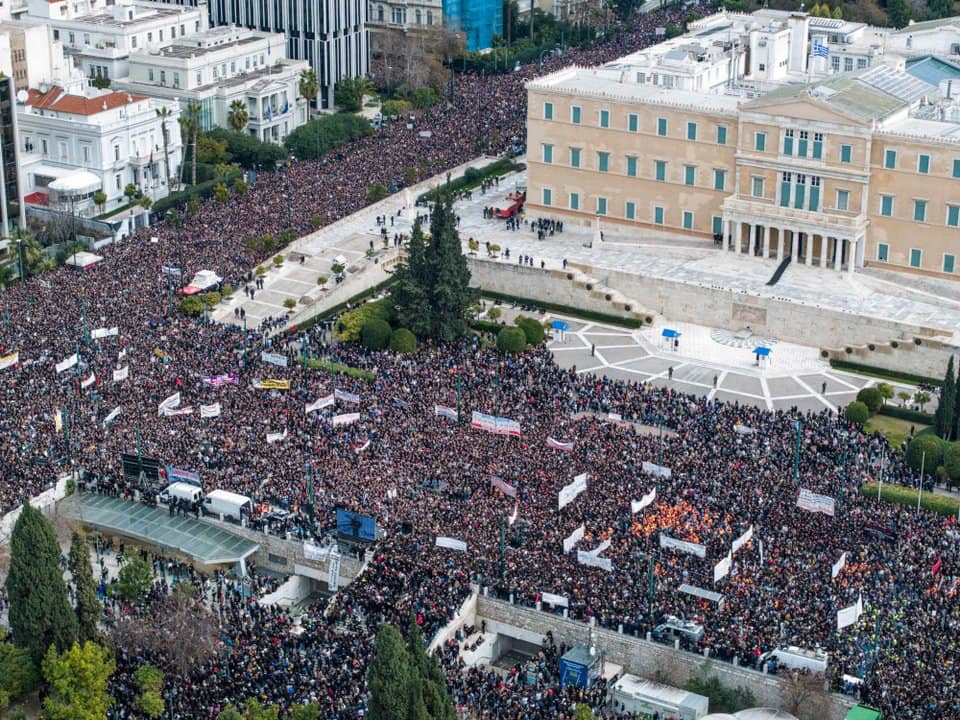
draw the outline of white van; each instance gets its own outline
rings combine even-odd
[[[179,499],[191,503],[199,502],[203,496],[202,489],[196,485],[183,482],[178,482],[170,485],[160,493],[159,500],[165,504],[169,504],[172,500]]]
[[[826,673],[829,658],[827,654],[819,650],[810,650],[794,646],[782,646],[761,656],[760,660],[761,664],[773,660],[780,666],[796,670],[806,669],[815,674],[820,673]]]
[[[250,498],[242,495],[224,490],[217,489],[209,493],[204,500],[204,511],[208,514],[224,517],[231,517],[237,520],[242,520],[242,513],[249,515],[253,503]]]

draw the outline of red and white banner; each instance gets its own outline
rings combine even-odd
[[[0,370],[15,366],[19,361],[19,352],[14,352],[0,358]]]
[[[513,498],[517,497],[517,491],[515,487],[507,483],[502,479],[496,476],[491,476],[491,485],[500,490],[505,494]]]
[[[366,439],[361,442],[356,443],[351,445],[352,448],[355,454],[358,454],[364,451],[369,447],[371,443],[370,439]]]
[[[521,436],[521,427],[519,422],[508,418],[491,416],[474,411],[472,414],[471,425],[472,427],[497,434],[505,434],[515,436]]]
[[[80,385],[82,389],[86,389],[88,387],[92,385],[96,382],[96,377],[94,372],[91,372],[90,376],[89,376],[81,381]]]
[[[168,417],[173,417],[177,416],[190,415],[194,413],[193,407],[185,407],[181,408],[168,408],[163,411],[163,416]]]
[[[446,406],[435,404],[434,407],[434,415],[447,418],[456,421],[458,420],[458,412],[453,408]]]
[[[548,436],[546,443],[547,447],[565,452],[572,452],[574,448],[574,442],[564,442]]]
[[[796,506],[809,511],[826,514],[833,517],[835,512],[835,501],[833,497],[815,493],[806,489],[800,489]]]

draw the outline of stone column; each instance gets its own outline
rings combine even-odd
[[[768,259],[770,254],[770,228],[767,226],[760,226],[760,230],[762,239],[762,251],[764,259]]]
[[[781,228],[776,228],[778,236],[777,252],[777,256],[776,258],[778,263],[782,262],[784,254],[784,230]],[[773,228],[770,228],[770,232],[772,232]]]
[[[735,251],[735,247],[731,244],[735,239],[734,228],[735,230],[735,222],[731,219],[729,219],[724,222],[724,233],[723,244],[724,250]]]
[[[821,235],[820,263],[821,270],[827,267],[827,250],[829,242],[829,238],[825,235]]]
[[[738,254],[743,252],[743,223],[737,219],[734,233],[735,251]]]
[[[800,260],[799,231],[795,230],[791,230],[791,254],[794,263],[799,264]]]
[[[748,254],[752,257],[754,256],[756,248],[756,232],[757,226],[754,224],[747,224],[748,240]]]
[[[835,243],[835,265],[834,269],[838,272],[842,271],[843,244],[843,238],[836,238]]]
[[[813,250],[813,233],[807,233],[806,238],[806,262],[805,260],[807,266],[812,266]]]
[[[847,272],[848,278],[854,274],[856,264],[857,246],[859,238],[854,238],[850,240],[848,250],[848,257]]]

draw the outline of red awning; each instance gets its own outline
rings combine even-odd
[[[41,192],[34,192],[24,196],[24,201],[28,204],[47,206],[49,203],[48,196]]]

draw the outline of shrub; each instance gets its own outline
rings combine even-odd
[[[499,331],[497,338],[497,347],[501,352],[513,354],[518,354],[524,351],[526,347],[526,337],[523,331],[518,327],[505,327]]]
[[[366,322],[362,327],[361,340],[364,346],[370,349],[377,350],[386,348],[389,343],[391,336],[391,329],[389,324],[385,320],[375,317]]]
[[[289,310],[293,309],[296,305],[296,301],[292,298],[286,298],[283,302],[284,307]]]
[[[848,421],[857,425],[862,425],[867,422],[870,416],[869,410],[866,404],[860,401],[856,401],[849,404],[845,411],[845,416]]]
[[[489,319],[494,321],[501,317],[502,311],[497,307],[491,307],[487,312],[487,316]]]
[[[261,265],[256,268],[255,273],[258,276],[262,276],[266,274],[266,269]]]
[[[388,297],[380,301],[365,303],[355,309],[345,313],[338,318],[334,328],[334,336],[338,341],[353,342],[361,339],[361,334],[366,324],[374,318],[382,320],[389,325],[394,315],[394,310],[392,302]]]
[[[368,135],[372,134],[373,128],[367,119],[357,115],[348,114],[322,115],[321,116],[297,128],[284,139],[284,147],[299,159],[311,159],[323,154],[334,148]]]
[[[373,203],[383,199],[389,195],[387,188],[382,183],[377,183],[372,185],[368,186],[366,196],[368,202]]]
[[[203,310],[204,304],[200,298],[195,296],[190,296],[182,299],[179,304],[180,311],[186,315],[193,316],[200,314]]]
[[[318,276],[316,281],[318,286],[323,287],[326,285],[328,281],[328,277],[324,275],[319,275],[321,276]]]
[[[284,256],[277,254],[272,259],[273,264],[278,267],[282,266],[284,262]]]
[[[910,467],[916,470],[921,470],[921,463],[927,471],[932,472],[938,465],[942,464],[943,454],[943,441],[935,435],[930,434],[926,435],[919,435],[912,440],[907,447],[906,460]]]
[[[305,364],[308,368],[327,371],[336,374],[341,373],[349,377],[360,379],[367,381],[372,381],[376,379],[376,373],[371,371],[325,360],[317,359],[307,359]]]
[[[543,326],[535,319],[523,316],[518,316],[515,323],[523,332],[525,336],[528,345],[534,345],[538,344],[544,340],[545,334]]]
[[[857,401],[862,402],[867,408],[871,415],[879,411],[883,404],[883,396],[880,391],[875,387],[865,387],[858,392],[857,397]]]
[[[409,330],[405,328],[398,328],[391,337],[389,346],[391,350],[401,353],[406,353],[415,352],[417,348],[417,340],[415,335]]]
[[[908,408],[891,405],[883,405],[878,414],[898,418],[913,423],[925,425],[929,425],[933,423],[933,415]],[[909,401],[912,396],[908,393],[901,393],[907,397],[900,400]]]
[[[217,306],[221,301],[222,297],[220,293],[216,291],[211,291],[203,294],[203,300],[208,308],[213,308]]]
[[[960,442],[954,442],[947,445],[943,455],[943,464],[946,474],[954,485],[960,478]]]

